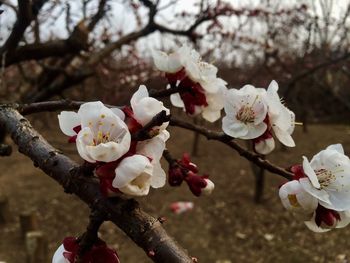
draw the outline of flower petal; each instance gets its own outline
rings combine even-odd
[[[70,111],[63,111],[58,115],[59,125],[59,126],[61,130],[65,135],[72,136],[76,135],[76,132],[72,129],[82,124],[79,116],[76,112]]]
[[[295,147],[295,143],[289,132],[285,131],[281,129],[277,126],[272,126],[273,128],[273,130],[277,138],[280,142],[286,146],[291,147]]]
[[[304,155],[303,158],[303,169],[305,174],[306,174],[310,181],[313,186],[314,187],[318,189],[320,188],[320,184],[317,177],[315,172],[311,166],[308,160]]]
[[[300,178],[299,181],[304,190],[318,199],[322,202],[326,204],[331,204],[328,193],[324,190],[321,189],[321,190],[316,189],[310,182],[311,181],[307,178]]]
[[[217,110],[219,111],[212,110],[208,107],[207,107],[203,109],[202,114],[203,118],[210,122],[214,122],[219,119],[220,119],[221,115],[221,110]]]
[[[78,152],[81,157],[88,162],[93,163],[97,162],[90,156],[90,155],[86,148],[87,145],[93,145],[94,143],[94,138],[91,129],[87,127],[85,127],[78,133],[76,141],[76,144]]]
[[[122,156],[128,151],[130,146],[130,142],[126,139],[122,139],[120,144],[113,141],[110,141],[106,143],[101,143],[95,146],[88,145],[86,146],[86,150],[93,159],[97,161],[106,162],[110,162],[114,161],[118,159]]]
[[[139,176],[143,174],[147,174],[150,179],[153,171],[153,168],[148,158],[142,155],[137,154],[132,156],[124,158],[120,163],[116,169],[115,172],[116,175],[113,181],[112,185],[116,188],[120,188],[124,187],[135,179]]]
[[[63,255],[63,254],[65,251],[63,244],[60,246],[59,247],[54,254],[52,261],[52,263],[70,263]]]
[[[166,182],[166,174],[164,170],[162,169],[161,165],[158,161],[153,164],[153,174],[151,178],[151,186],[154,188],[160,188],[164,186]]]
[[[264,122],[257,125],[251,124],[247,124],[248,132],[246,135],[239,137],[242,139],[253,139],[257,138],[263,134],[266,131],[267,127],[266,122],[265,124]]]
[[[185,107],[184,103],[181,98],[179,94],[180,93],[174,93],[176,94],[171,94],[170,96],[170,100],[173,106],[181,108],[184,108]]]
[[[254,144],[255,151],[261,154],[266,155],[270,153],[274,150],[275,146],[275,142],[273,138],[266,138],[268,139],[261,140],[258,142]]]
[[[248,134],[248,127],[244,123],[237,121],[239,120],[234,120],[230,117],[229,116],[225,116],[222,120],[222,128],[224,132],[225,133],[230,136],[234,138],[240,138]]]

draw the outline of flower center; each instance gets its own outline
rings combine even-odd
[[[253,123],[255,118],[255,114],[252,108],[253,107],[247,106],[242,106],[238,112],[237,112],[236,116],[237,120],[239,120],[246,124],[249,123]]]
[[[330,171],[326,169],[318,169],[320,170],[316,170],[315,172],[320,184],[321,188],[321,189],[326,187],[329,186],[332,182],[336,180],[336,176]]]

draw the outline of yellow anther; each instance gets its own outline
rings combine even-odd
[[[296,208],[299,207],[300,207],[300,205],[295,194],[291,194],[293,195],[288,195],[288,199],[290,204],[291,204],[291,206]]]

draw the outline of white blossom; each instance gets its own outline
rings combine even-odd
[[[225,81],[217,77],[217,73],[218,69],[212,64],[202,61],[198,52],[186,45],[184,45],[174,52],[168,55],[159,51],[153,52],[153,56],[156,67],[160,70],[168,74],[177,85],[181,87],[185,87],[186,90],[170,95],[171,103],[176,107],[183,108],[188,114],[193,116],[201,113],[203,118],[211,122],[213,122],[219,119],[221,115],[221,111],[224,106],[224,97],[227,89]]]
[[[303,157],[303,170],[307,177],[299,179],[302,186],[306,191],[318,199],[320,204],[326,208],[341,211],[350,210],[350,160],[345,154],[341,144],[336,144],[328,147],[320,152],[312,158],[310,163],[306,157]]]
[[[104,106],[100,101],[83,103],[77,113],[64,111],[58,115],[59,123],[62,132],[69,136],[77,135],[76,142],[77,149],[81,157],[85,160],[92,163],[98,161],[105,162],[109,162],[117,160],[129,150],[131,138],[127,125],[123,122],[124,116],[122,111],[118,109],[110,109]],[[74,130],[78,125],[82,129],[76,134]]]
[[[256,88],[251,85],[246,85],[239,90],[233,89],[228,90],[225,99],[225,107],[224,107],[226,115],[222,121],[222,130],[228,135],[235,138],[246,139],[253,139],[262,135],[267,130],[267,125],[264,121],[267,114],[267,105],[264,94],[264,90]]]

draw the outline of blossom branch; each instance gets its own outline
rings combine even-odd
[[[227,135],[222,132],[218,132],[210,130],[204,127],[186,122],[172,117],[170,121],[170,125],[180,127],[189,130],[197,132],[205,137],[210,140],[214,140],[222,142],[236,151],[243,157],[259,166],[260,167],[265,169],[273,173],[280,175],[289,180],[292,180],[293,174],[285,169],[273,164],[264,158],[263,156],[247,150],[234,141],[233,142],[233,138]]]
[[[184,250],[172,238],[168,236],[158,220],[147,214],[140,209],[138,203],[132,199],[127,200],[121,197],[117,197],[112,200],[104,198],[100,192],[98,181],[91,177],[87,177],[82,173],[79,165],[53,147],[31,126],[29,122],[12,107],[2,106],[0,109],[0,124],[3,124],[5,129],[11,136],[14,141],[19,146],[19,151],[33,160],[34,164],[63,186],[66,191],[73,193],[77,196],[94,210],[106,212],[108,220],[110,220],[123,230],[130,238],[148,254],[153,251],[151,258],[154,262],[165,262],[174,263],[180,262],[189,263],[193,261]]]
[[[232,148],[236,151],[242,156],[248,160],[253,162],[257,165],[271,172],[282,176],[291,181],[293,174],[285,169],[276,165],[265,159],[263,156],[247,150],[234,141],[232,137],[226,135],[222,132],[217,132],[209,130],[207,128],[197,125],[193,124],[171,117],[170,120],[170,125],[180,127],[189,130],[195,131],[204,136],[208,139],[212,140],[216,140],[221,142],[227,145]],[[19,112],[24,115],[46,111],[69,110],[73,110],[78,109],[83,102],[76,101],[62,100],[57,101],[52,101],[18,105],[17,106]],[[108,107],[114,107],[109,105],[105,105]],[[142,130],[146,129],[144,127]],[[156,125],[150,124],[154,126]]]

